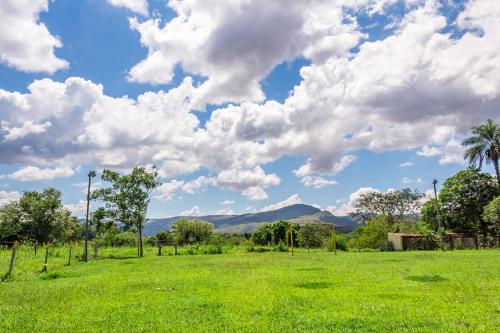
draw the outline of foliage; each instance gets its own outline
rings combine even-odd
[[[471,128],[473,135],[462,142],[462,145],[469,147],[466,151],[464,157],[469,160],[470,167],[480,170],[484,160],[488,164],[492,162],[494,164],[497,180],[497,186],[500,186],[500,171],[499,167],[500,149],[500,126],[496,124],[493,120],[488,119],[486,123]]]
[[[209,241],[213,231],[213,224],[203,221],[178,220],[172,225],[172,229],[174,233],[175,238],[179,245],[190,244],[205,243]]]
[[[16,201],[4,205],[0,207],[0,243],[6,243],[10,244],[15,241],[19,241],[23,239],[23,234],[22,213],[18,202]]]
[[[101,179],[111,184],[111,187],[98,189],[92,194],[92,198],[100,200],[104,202],[104,207],[100,210],[98,215],[101,220],[109,218],[124,225],[124,228],[138,233],[139,238],[138,247],[138,253],[141,258],[143,254],[142,233],[143,225],[146,221],[146,215],[149,202],[149,194],[160,185],[157,169],[147,170],[143,167],[135,167],[131,173],[127,175],[120,175],[119,173],[104,169]]]
[[[298,233],[298,240],[300,245],[307,248],[317,248],[322,246],[323,241],[325,237],[325,228],[323,225],[319,225],[310,223],[300,226]]]
[[[78,222],[76,218],[71,216],[70,212],[64,208],[61,199],[61,192],[53,188],[47,188],[41,192],[31,191],[25,192],[17,204],[11,205],[11,214],[17,213],[21,220],[22,229],[20,234],[21,240],[28,241],[33,241],[39,244],[58,242],[66,242],[77,238],[79,230]]]
[[[424,203],[422,207],[420,216],[420,220],[435,230],[438,230],[438,227],[444,225],[444,221],[439,220],[447,217],[443,214],[441,214],[442,208],[439,199],[432,198]]]
[[[281,220],[270,224],[263,224],[259,226],[252,236],[252,240],[255,244],[264,245],[278,245],[280,241],[286,244],[290,243],[289,242],[289,222]],[[297,238],[298,234],[299,226],[295,224],[292,224],[292,237],[295,245],[297,242]]]
[[[366,221],[376,216],[383,216],[389,224],[393,225],[397,221],[401,221],[414,220],[415,213],[420,209],[423,196],[418,190],[412,190],[408,188],[400,190],[391,190],[384,193],[380,192],[371,192],[361,195],[355,204],[355,208],[351,215],[364,221]]]
[[[337,250],[346,251],[348,250],[348,241],[347,237],[343,234],[336,234],[335,236],[336,244],[336,248]]]
[[[439,199],[443,208],[442,213],[443,221],[447,229],[451,229],[457,232],[469,233],[477,235],[481,232],[484,238],[490,232],[491,224],[486,221],[482,218],[483,209],[494,197],[498,195],[498,188],[492,176],[486,173],[481,173],[472,169],[467,169],[459,172],[445,181],[439,195]]]
[[[500,196],[496,196],[489,204],[485,206],[483,214],[483,218],[491,227],[494,231],[495,232],[490,232],[493,234],[498,237],[500,236],[499,232],[500,230]]]
[[[280,240],[278,244],[274,249],[274,251],[281,252],[288,252],[288,247],[284,242]]]
[[[387,239],[388,232],[392,232],[391,223],[389,223],[386,217],[382,216],[376,216],[371,219],[367,221],[365,225],[353,232],[349,241],[349,247],[361,249],[362,248],[380,248],[384,244]]]

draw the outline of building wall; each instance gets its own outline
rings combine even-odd
[[[395,250],[403,250],[403,244],[402,237],[400,234],[392,233],[388,233],[388,240],[391,242],[394,249]]]

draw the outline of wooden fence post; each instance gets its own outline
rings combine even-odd
[[[69,266],[71,265],[71,261],[72,251],[73,242],[70,241],[69,244],[69,250],[68,265]]]
[[[49,255],[49,244],[47,244],[49,243],[45,244],[46,251],[45,252],[45,258],[44,265],[41,271],[41,273],[47,272],[48,259]]]
[[[16,255],[19,244],[17,241],[15,241],[12,247],[12,251],[10,263],[8,272],[3,276],[2,280],[5,280],[12,275],[12,274],[15,264]]]

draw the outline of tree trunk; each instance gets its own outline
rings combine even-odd
[[[139,245],[138,243],[139,249],[139,257],[143,257],[143,249],[142,232],[142,222],[140,222],[139,227]]]
[[[158,256],[161,256],[161,252],[162,248],[161,246],[158,246]]]
[[[71,264],[72,249],[72,245],[70,242],[69,247],[69,253],[68,262],[68,266],[72,265]]]
[[[500,189],[500,169],[498,159],[493,159],[493,162],[495,169],[496,172],[497,184]]]
[[[45,257],[44,266],[41,272],[47,272],[48,259],[49,255],[49,248],[47,244],[46,248]]]
[[[37,244],[35,241],[34,248],[34,253],[36,257],[37,254]]]

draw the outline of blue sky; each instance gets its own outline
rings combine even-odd
[[[425,191],[432,189],[432,179],[444,180],[465,166],[460,142],[472,126],[491,118],[499,120],[500,91],[499,22],[500,7],[487,1],[378,0],[298,2],[287,6],[284,1],[220,1],[212,5],[202,1],[90,0],[38,0],[26,3],[8,0],[0,6],[0,82],[0,154],[0,201],[15,200],[22,191],[54,186],[62,191],[64,202],[79,216],[83,215],[84,184],[88,170],[110,168],[125,172],[136,165],[158,165],[164,185],[153,194],[149,214],[152,218],[183,214],[242,213],[270,209],[298,202],[313,204],[339,215],[346,214],[357,196],[367,190],[409,187]]]

